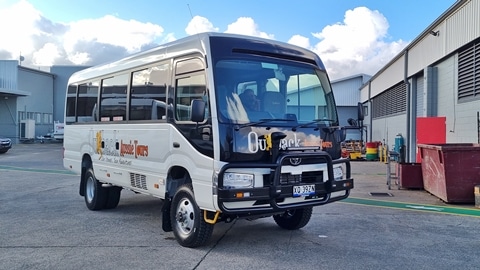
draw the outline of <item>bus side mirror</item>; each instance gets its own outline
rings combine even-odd
[[[345,141],[346,137],[346,133],[347,133],[345,128],[342,127],[342,128],[337,129],[334,131],[335,139],[337,142],[341,142]]]
[[[194,99],[196,100],[192,100],[191,107],[191,111],[190,120],[197,123],[202,122],[205,120],[205,108],[206,106],[204,101],[199,99]]]
[[[357,120],[359,121],[363,121],[364,119],[364,111],[363,104],[359,102],[358,101],[357,108]]]

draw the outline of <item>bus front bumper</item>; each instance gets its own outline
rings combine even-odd
[[[350,192],[354,185],[353,180],[350,176],[350,164],[348,159],[344,159],[332,161],[327,159],[327,164],[329,179],[321,182],[309,183],[280,184],[278,173],[272,173],[273,183],[271,186],[239,189],[218,188],[218,204],[222,213],[227,214],[234,214],[240,216],[274,213],[282,212],[288,210],[322,205],[345,199],[349,196]],[[336,180],[333,177],[333,164],[344,163],[346,169],[345,178]],[[253,167],[271,167],[272,171],[280,172],[279,166],[272,168],[272,164],[257,164]],[[309,188],[308,194],[298,195],[297,190]],[[228,167],[236,167],[245,168],[253,164],[237,164]],[[227,170],[229,168],[223,168],[221,174]]]

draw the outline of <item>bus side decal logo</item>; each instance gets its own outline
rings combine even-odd
[[[140,156],[148,157],[148,145],[144,145],[138,144],[138,140],[131,141],[128,143],[124,143],[121,139],[120,146],[120,156],[131,155],[133,155],[137,159],[139,155]]]
[[[99,158],[100,159],[101,159],[103,154],[102,151],[102,136],[101,131],[97,131],[96,134],[96,153],[100,155]]]
[[[95,140],[96,140],[94,145],[96,154],[99,154],[99,160],[109,160],[104,159],[104,156],[111,157],[120,157],[133,156],[134,158],[143,157],[148,157],[149,153],[149,146],[147,145],[139,144],[139,140],[129,140],[128,142],[123,140],[117,141],[115,134],[113,138],[109,138],[109,136],[104,137],[103,131],[97,131],[95,134]],[[123,163],[120,159],[119,161],[113,163]]]

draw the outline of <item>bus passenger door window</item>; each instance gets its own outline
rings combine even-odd
[[[192,100],[197,99],[203,99],[206,103],[205,118],[209,117],[208,113],[209,113],[208,95],[206,89],[205,77],[203,73],[201,74],[195,75],[185,78],[177,79],[176,88],[176,95],[175,99],[176,101],[175,112],[176,120],[183,121],[190,121],[190,114],[191,104]]]

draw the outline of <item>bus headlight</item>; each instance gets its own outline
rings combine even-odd
[[[344,175],[343,169],[344,168],[340,166],[338,167],[334,167],[333,170],[334,176],[334,180],[342,180],[343,178],[343,173]]]
[[[229,188],[253,188],[254,179],[254,175],[250,174],[236,173],[232,173],[226,172],[224,175],[223,183],[224,187]]]

